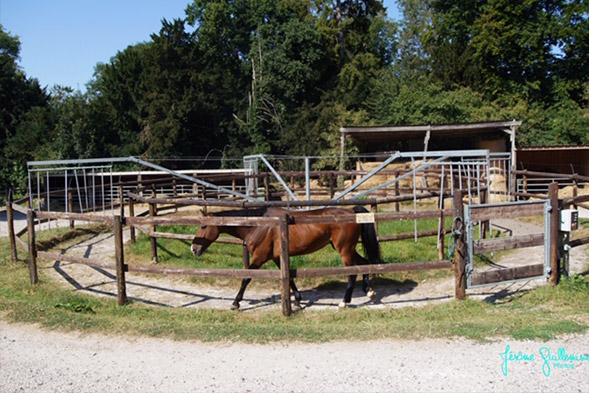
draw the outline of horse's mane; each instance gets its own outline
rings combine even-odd
[[[251,209],[229,210],[212,213],[213,216],[222,217],[259,217],[263,216],[267,212],[267,208],[259,208],[255,209]]]

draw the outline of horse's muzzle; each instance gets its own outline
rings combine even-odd
[[[203,254],[204,248],[204,247],[200,245],[194,244],[191,245],[191,250],[194,256],[198,257]]]

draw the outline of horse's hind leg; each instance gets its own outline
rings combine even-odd
[[[348,285],[347,285],[343,300],[339,305],[340,308],[346,308],[349,304],[351,301],[352,295],[355,285],[355,283],[357,279],[357,275],[351,275],[349,276],[348,277]]]
[[[369,277],[369,274],[364,274],[363,277],[363,290],[367,297],[373,302],[376,296],[376,292],[370,287]]]

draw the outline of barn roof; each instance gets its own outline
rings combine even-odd
[[[503,131],[511,133],[523,123],[520,121],[513,120],[511,121],[494,121],[470,123],[448,124],[412,125],[392,126],[345,126],[340,129],[341,135],[345,137],[349,137],[358,142],[378,143],[403,141],[413,139],[424,139],[429,132],[431,137],[460,137],[487,134],[491,132]]]

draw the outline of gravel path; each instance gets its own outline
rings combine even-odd
[[[299,343],[263,345],[231,344],[206,344],[195,342],[180,342],[142,337],[132,338],[117,338],[100,335],[81,335],[74,333],[42,332],[31,326],[9,325],[0,322],[0,392],[6,392],[212,392],[379,392],[402,391],[428,392],[441,391],[461,392],[466,391],[491,392],[499,391],[536,392],[562,391],[571,392],[589,392],[589,361],[567,362],[549,361],[550,370],[545,369],[540,353],[544,346],[555,356],[561,347],[569,355],[585,355],[589,360],[589,335],[571,336],[546,343],[533,341],[517,342],[506,340],[482,344],[465,340],[455,341],[446,340],[351,342],[304,344]],[[508,363],[506,376],[502,370],[502,356],[509,344],[511,352],[534,355],[534,360]]]
[[[142,337],[114,337],[43,331],[33,326],[6,324],[0,314],[0,392],[178,392],[195,391],[218,392],[265,392],[288,391],[298,392],[407,391],[548,391],[589,392],[589,361],[569,362],[551,361],[548,376],[540,352],[545,347],[556,357],[560,348],[568,354],[582,356],[589,353],[589,334],[565,337],[547,343],[531,341],[521,342],[505,339],[483,344],[462,339],[458,341],[446,340],[353,342],[317,344],[287,343],[264,345],[230,344],[207,344],[196,342],[180,342]],[[228,308],[237,288],[216,288],[192,284],[173,277],[129,275],[127,286],[129,296],[137,302],[168,307]],[[415,306],[452,299],[454,286],[452,278],[419,282],[411,281],[378,287],[378,303],[370,303],[357,292],[353,305],[373,308]],[[74,264],[52,262],[40,267],[68,288],[103,296],[116,297],[115,281],[112,272]],[[277,286],[270,284],[267,289],[261,286],[247,292],[242,310],[271,310],[279,307],[280,297]],[[104,234],[70,247],[68,254],[113,259],[113,235]],[[328,290],[307,288],[303,293],[306,308],[312,309],[336,308],[344,291],[342,287]],[[542,284],[543,279],[495,286],[468,292],[469,296],[490,301]],[[507,267],[542,259],[542,246],[514,251],[497,263]],[[588,264],[589,247],[574,248],[570,266],[576,271],[584,269]],[[508,345],[512,354],[534,355],[534,360],[509,362],[505,376],[502,357]],[[537,231],[538,227],[508,221],[499,223],[521,234]]]

